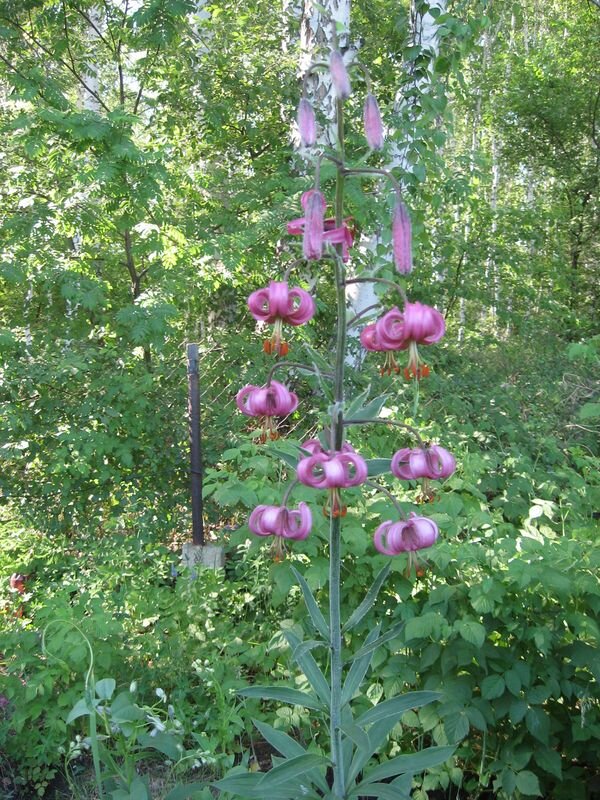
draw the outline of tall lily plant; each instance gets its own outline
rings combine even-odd
[[[368,275],[349,278],[346,271],[354,236],[344,215],[345,182],[356,177],[381,178],[391,185],[391,257],[398,273],[404,276],[412,271],[411,223],[398,180],[387,170],[353,165],[347,161],[344,144],[344,103],[351,93],[350,71],[361,72],[367,87],[363,118],[365,137],[370,151],[384,147],[384,130],[377,101],[372,92],[368,72],[358,62],[347,66],[341,53],[335,48],[326,62],[316,62],[307,73],[328,69],[336,96],[337,149],[318,151],[316,115],[304,91],[298,109],[298,124],[301,141],[316,168],[313,186],[300,198],[304,215],[288,223],[288,233],[302,237],[302,262],[331,264],[337,296],[336,350],[329,370],[285,360],[289,350],[284,327],[306,324],[316,312],[314,300],[304,288],[288,286],[289,267],[283,278],[249,296],[248,307],[257,320],[274,326],[263,348],[277,359],[263,386],[244,386],[236,396],[240,412],[261,419],[261,441],[278,438],[277,419],[297,410],[299,398],[273,377],[293,367],[315,372],[331,387],[330,421],[318,438],[304,442],[293,464],[296,474],[279,506],[258,506],[249,517],[249,529],[259,537],[273,536],[279,557],[288,543],[301,541],[311,534],[312,514],[309,504],[302,502],[295,509],[287,503],[298,483],[328,493],[323,509],[329,520],[329,607],[322,611],[304,578],[295,570],[314,630],[312,639],[302,642],[292,631],[285,632],[293,657],[311,685],[308,692],[281,686],[252,686],[241,694],[306,707],[322,717],[329,735],[328,752],[305,746],[263,722],[255,722],[260,733],[280,754],[269,773],[251,772],[241,765],[215,784],[222,791],[246,798],[284,800],[329,798],[336,800],[364,797],[396,800],[409,795],[413,775],[441,763],[452,755],[454,748],[436,746],[386,759],[379,756],[393,727],[406,711],[437,701],[441,695],[431,691],[415,691],[386,700],[355,716],[353,705],[377,648],[399,635],[399,625],[384,632],[378,624],[354,654],[344,653],[344,635],[361,621],[375,601],[389,571],[389,563],[379,574],[360,605],[342,621],[341,584],[341,529],[346,512],[344,489],[361,486],[382,491],[393,503],[399,517],[382,521],[374,533],[374,549],[391,557],[408,553],[410,569],[418,551],[434,544],[439,534],[434,520],[412,513],[407,516],[388,489],[369,479],[386,469],[401,480],[423,480],[420,501],[432,499],[431,482],[451,475],[457,465],[452,454],[440,446],[423,442],[417,430],[393,420],[378,418],[385,399],[362,396],[349,403],[345,395],[345,368],[348,324],[364,324],[359,338],[365,349],[386,354],[381,373],[403,372],[406,379],[419,382],[429,374],[418,347],[437,343],[445,333],[444,317],[434,308],[408,299],[402,285]],[[372,424],[399,425],[412,442],[386,459],[365,460],[346,440],[350,426]],[[356,281],[381,282],[398,293],[404,305],[391,307],[367,324],[366,314],[347,320],[346,287]],[[332,160],[336,173],[333,216],[327,217],[328,202],[319,179],[322,158]],[[320,647],[328,649],[328,668],[323,672],[311,652]],[[402,350],[409,355],[401,368],[396,359]]]

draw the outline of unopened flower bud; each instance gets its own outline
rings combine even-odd
[[[351,93],[351,89],[349,77],[344,63],[342,54],[337,50],[333,50],[330,56],[330,73],[335,93],[338,99],[343,100],[348,98]]]
[[[376,99],[374,95],[370,93],[366,97],[364,107],[363,117],[365,134],[370,149],[375,150],[379,150],[383,148],[384,140],[383,127],[379,107]]]
[[[317,190],[311,192],[306,201],[305,208],[305,222],[303,240],[303,251],[304,257],[308,260],[317,260],[321,259],[323,251],[324,217],[325,203],[323,195]]]
[[[398,272],[402,274],[409,274],[412,270],[412,239],[410,218],[407,210],[404,204],[399,200],[394,209],[392,221],[392,234],[393,256],[395,266]]]
[[[304,147],[311,147],[316,143],[317,131],[315,114],[311,104],[306,98],[302,98],[298,106],[297,121],[301,142]]]

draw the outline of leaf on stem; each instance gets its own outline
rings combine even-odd
[[[383,584],[388,575],[392,565],[388,562],[379,572],[360,605],[356,608],[342,628],[344,632],[350,630],[358,624],[370,609],[374,603]],[[366,640],[369,644],[373,643]],[[354,658],[358,657],[355,654]]]
[[[352,698],[362,683],[371,663],[374,651],[367,653],[359,659],[354,660],[348,672],[343,688],[341,702],[343,706],[350,702]],[[379,636],[381,627],[378,623],[365,640],[365,645],[369,645],[375,642]]]
[[[292,649],[292,656],[304,673],[313,689],[324,704],[328,705],[330,701],[330,696],[331,692],[330,687],[324,675],[310,652],[301,652],[302,641],[290,630],[284,630],[283,634]]]
[[[309,693],[287,687],[271,686],[251,686],[238,692],[239,695],[247,697],[259,698],[265,700],[275,700],[281,702],[313,709],[316,710],[324,710],[324,705],[319,699]]]
[[[364,713],[356,720],[356,724],[364,727],[367,725],[374,724],[389,717],[393,717],[398,721],[404,713],[408,710],[421,707],[442,698],[442,693],[431,691],[417,691],[408,693],[384,701],[378,704]]]
[[[391,628],[377,640],[369,644],[366,644],[353,655],[350,660],[355,660],[377,649],[381,645],[397,637],[402,632],[405,622],[399,622]]]
[[[303,576],[293,567],[291,567],[293,573],[302,591],[306,605],[313,623],[316,629],[324,638],[328,644],[330,641],[330,631],[329,626],[318,605],[311,590]]]

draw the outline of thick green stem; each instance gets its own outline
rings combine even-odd
[[[333,797],[337,800],[342,800],[346,797],[342,742],[341,720],[342,694],[342,650],[340,570],[341,566],[341,519],[331,514],[330,521],[330,567],[329,571],[331,648],[331,678],[330,723],[331,758],[333,766]],[[335,274],[338,312],[336,346],[334,389],[335,401],[332,414],[332,436],[334,448],[341,451],[344,439],[343,403],[344,397],[344,366],[346,350],[346,324],[345,271],[341,253],[341,245],[337,245],[337,257],[335,261]],[[342,164],[337,169],[335,208],[336,228],[343,224],[344,176],[343,162],[344,158],[344,131],[342,102],[338,100],[336,106],[338,146]]]

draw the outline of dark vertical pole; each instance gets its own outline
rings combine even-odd
[[[204,545],[202,490],[202,471],[199,381],[198,354],[198,344],[187,343],[188,372],[188,401],[189,423],[190,457],[191,490],[192,506],[192,540],[194,545]]]

